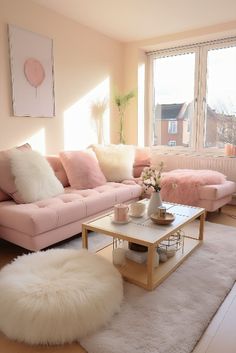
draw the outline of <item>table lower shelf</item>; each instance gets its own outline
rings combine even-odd
[[[184,244],[184,249],[176,252],[175,256],[171,257],[166,262],[158,264],[160,265],[154,269],[153,275],[153,279],[152,288],[153,289],[157,286],[164,280],[194,251],[194,249],[200,245],[202,241],[196,239],[185,237]],[[116,266],[122,275],[124,279],[143,288],[148,289],[147,282],[147,268],[146,264],[140,264],[128,259],[127,258],[125,264],[121,266]],[[114,246],[110,245],[98,251],[98,254],[104,257],[112,262],[112,250]]]

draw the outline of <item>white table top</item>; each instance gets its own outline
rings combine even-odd
[[[123,239],[134,240],[139,240],[139,243],[148,244],[155,244],[168,236],[192,221],[199,216],[204,213],[205,210],[203,208],[167,203],[163,202],[163,204],[169,212],[175,215],[175,220],[171,224],[167,225],[160,225],[154,224],[150,218],[146,214],[142,217],[138,218],[130,217],[130,222],[126,224],[119,224],[113,223],[113,211],[109,214],[99,218],[86,223],[86,225],[96,228],[97,231],[106,232],[112,233],[111,236],[119,235],[119,237]],[[147,204],[149,200],[145,199],[146,200],[139,201]]]

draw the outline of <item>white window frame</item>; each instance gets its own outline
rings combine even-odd
[[[168,133],[172,135],[177,134],[178,130],[178,121],[176,120],[169,120],[168,123]]]
[[[148,97],[148,106],[149,116],[146,122],[145,130],[147,138],[145,143],[155,149],[160,149],[173,151],[198,152],[204,154],[212,153],[222,155],[223,153],[223,149],[212,147],[204,148],[205,122],[205,117],[207,85],[207,51],[214,49],[221,49],[236,46],[236,37],[227,38],[206,42],[202,42],[179,47],[160,50],[151,53],[147,53],[148,57],[148,70],[149,74]],[[154,88],[153,81],[153,62],[155,59],[164,57],[185,54],[189,53],[195,53],[195,75],[194,98],[194,115],[192,119],[191,142],[190,140],[191,147],[185,147],[181,146],[171,147],[162,145],[154,146],[152,144],[152,129],[154,109],[153,100],[153,92]]]

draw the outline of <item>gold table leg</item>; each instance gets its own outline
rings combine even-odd
[[[205,219],[205,213],[202,213],[200,217],[199,233],[199,240],[203,240],[204,229]]]
[[[85,225],[82,225],[82,247],[88,249],[88,231]]]
[[[154,257],[156,250],[156,249],[155,245],[151,245],[149,246],[148,247],[147,267],[147,288],[148,290],[152,290],[153,288],[153,280],[154,262]]]

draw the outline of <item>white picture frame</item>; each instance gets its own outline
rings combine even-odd
[[[55,116],[54,78],[53,55],[53,43],[52,39],[46,37],[18,27],[13,25],[8,25],[10,53],[10,58],[12,85],[12,93],[13,115],[21,117],[23,116],[34,117],[51,117]]]

